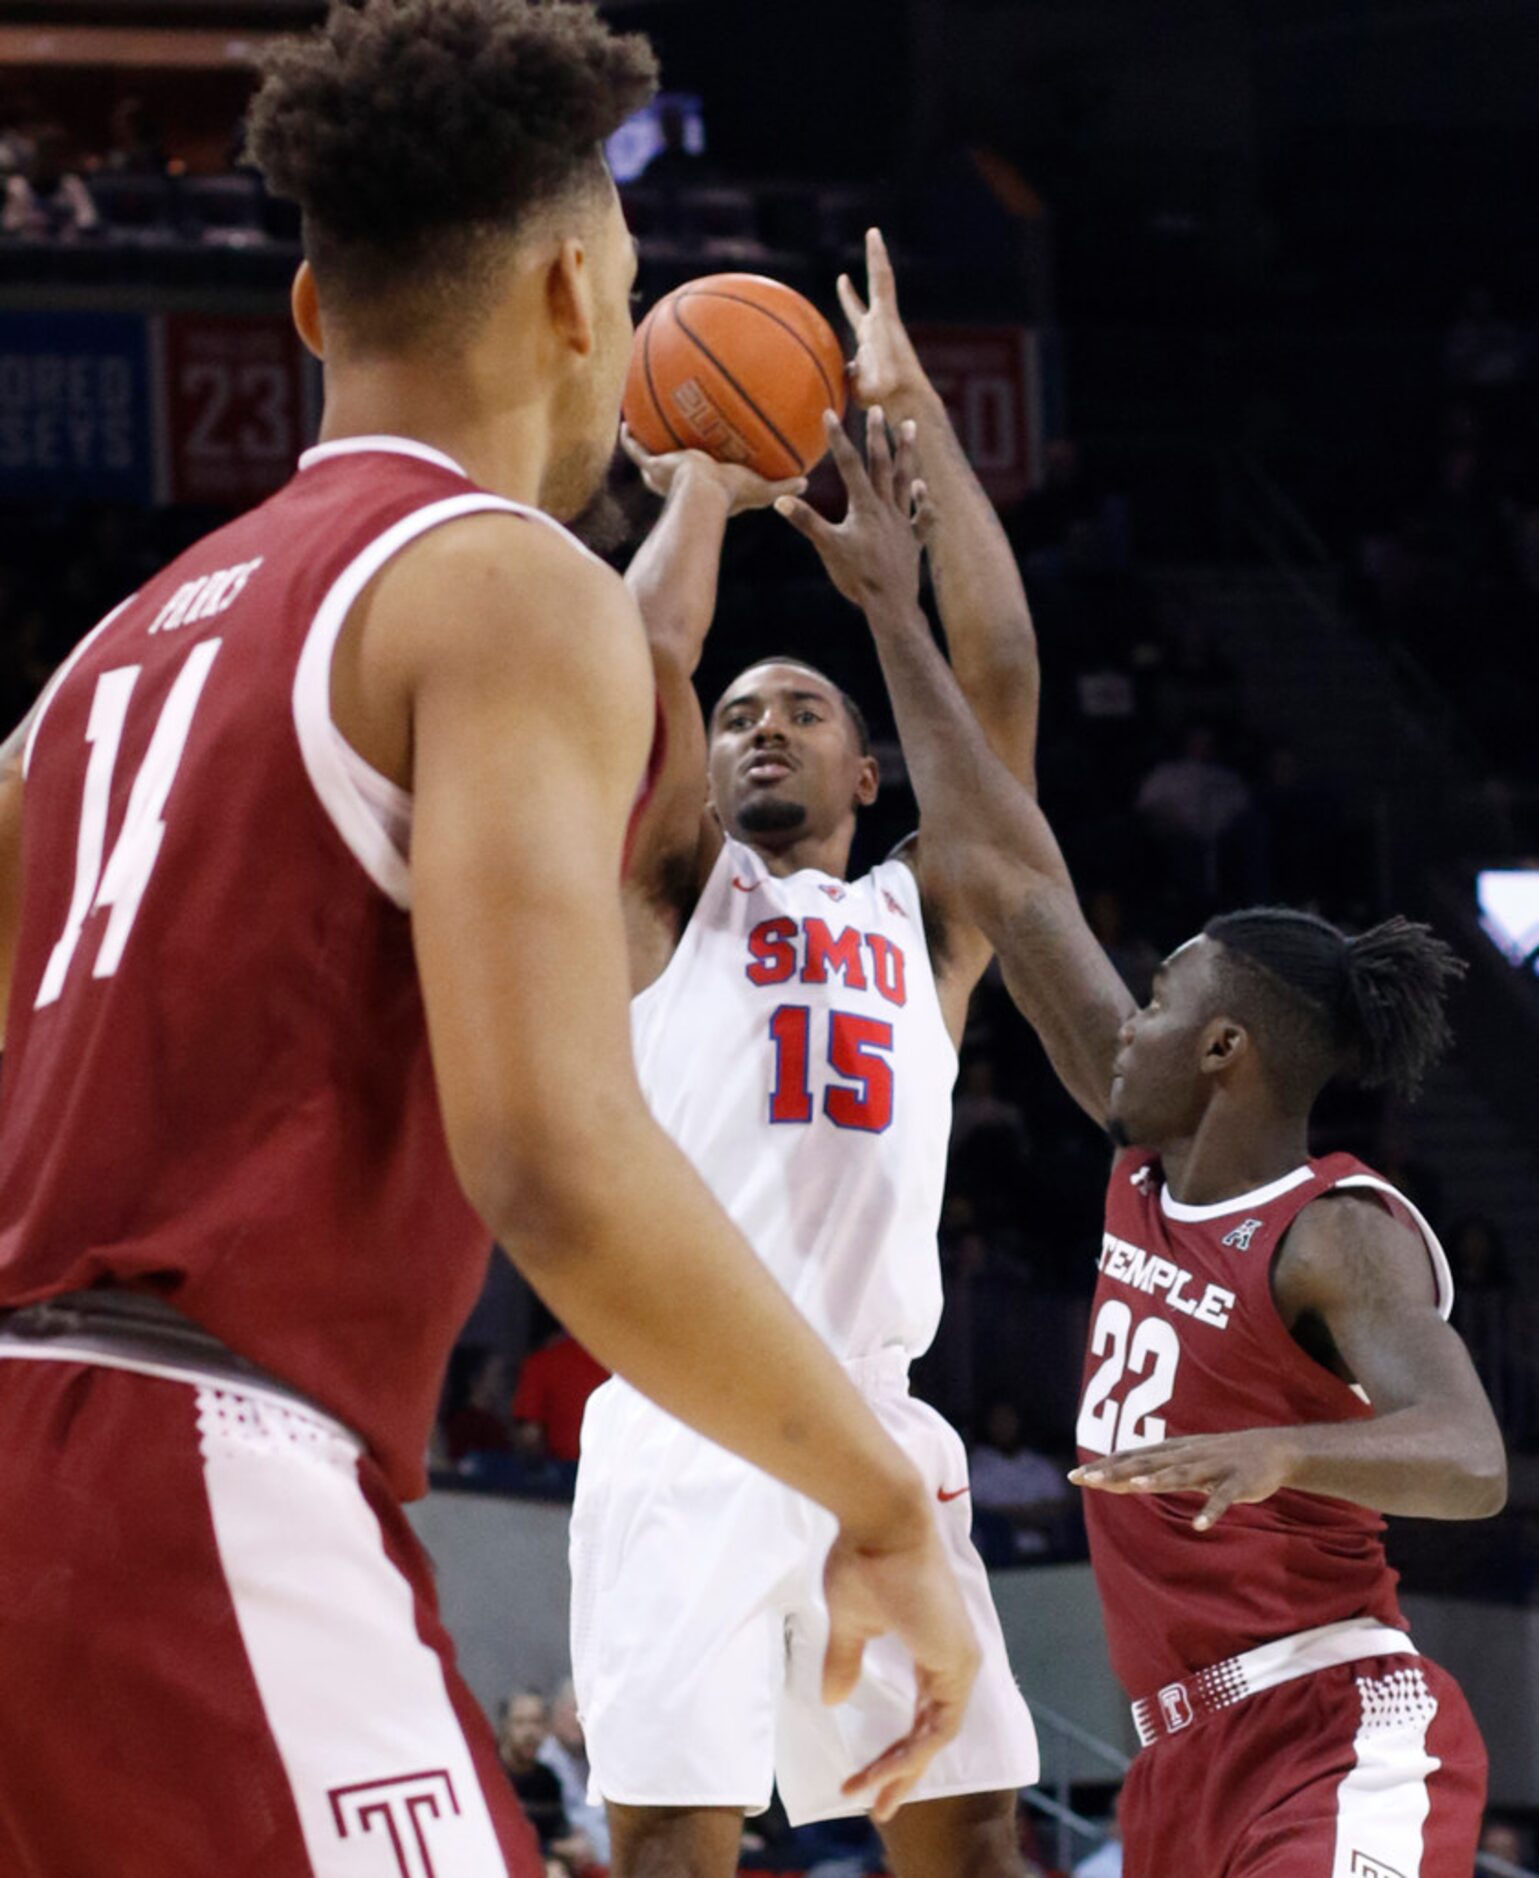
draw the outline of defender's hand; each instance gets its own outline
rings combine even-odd
[[[883,410],[877,405],[867,415],[867,463],[863,463],[832,410],[823,418],[833,459],[843,482],[849,503],[843,522],[833,526],[802,501],[786,497],[775,502],[776,511],[813,543],[835,587],[863,611],[884,601],[913,602],[918,596],[922,546],[915,522],[915,506],[925,495],[914,476],[914,424],[901,426],[896,454],[892,451]]]
[[[830,1551],[823,1582],[831,1627],[823,1681],[823,1700],[831,1706],[849,1698],[856,1687],[865,1644],[888,1631],[896,1635],[913,1657],[916,1675],[916,1705],[912,1729],[869,1765],[844,1783],[844,1794],[869,1797],[874,1819],[885,1822],[903,1805],[937,1753],[958,1735],[982,1658],[929,1506],[924,1506],[917,1536],[889,1551],[857,1550],[841,1537]]]
[[[868,301],[862,299],[848,275],[841,275],[836,288],[856,345],[856,355],[849,372],[852,393],[862,407],[889,403],[926,389],[929,383],[899,312],[894,271],[881,231],[874,228],[866,232],[866,252]]]
[[[1207,1531],[1233,1504],[1260,1503],[1288,1484],[1295,1463],[1294,1443],[1287,1429],[1257,1429],[1230,1433],[1179,1438],[1116,1453],[1073,1469],[1068,1477],[1073,1484],[1100,1491],[1139,1494],[1200,1493],[1206,1497],[1192,1524],[1200,1531]]]
[[[803,477],[771,481],[742,465],[719,462],[704,452],[692,449],[654,455],[645,449],[626,426],[621,428],[621,448],[640,471],[645,486],[654,494],[667,499],[680,475],[715,485],[727,498],[729,516],[771,507],[781,498],[800,496],[808,485]]]

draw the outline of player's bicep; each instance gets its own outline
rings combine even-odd
[[[1439,1311],[1436,1277],[1421,1234],[1372,1200],[1338,1192],[1311,1203],[1294,1224],[1279,1253],[1273,1277],[1274,1291],[1286,1323],[1312,1314],[1323,1325],[1346,1372],[1360,1386],[1379,1414],[1424,1404],[1484,1410],[1484,1394],[1462,1341]]]

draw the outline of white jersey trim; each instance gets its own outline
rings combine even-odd
[[[355,1456],[345,1445],[318,1438],[294,1412],[258,1407],[239,1391],[204,1387],[195,1397],[204,1491],[221,1568],[263,1713],[287,1778],[313,1878],[386,1878],[387,1874],[453,1873],[455,1878],[507,1878],[508,1867],[441,1659],[419,1634],[413,1587],[388,1554],[381,1527],[358,1482]]]
[[[22,760],[22,772],[24,779],[29,771],[36,739],[47,711],[68,676],[85,653],[100,635],[118,618],[137,596],[132,594],[114,608],[78,642],[49,680],[33,710],[32,719],[25,742]]]
[[[310,627],[296,669],[291,703],[301,754],[315,793],[337,832],[374,884],[400,909],[410,907],[410,879],[405,837],[410,821],[410,793],[375,770],[344,739],[331,716],[330,677],[336,642],[354,603],[383,567],[409,544],[436,527],[475,513],[506,513],[545,523],[563,535],[578,552],[589,553],[557,521],[537,510],[478,490],[442,500],[405,516],[368,545],[342,572],[325,596]]]
[[[1160,1196],[1161,1209],[1169,1217],[1182,1222],[1193,1222],[1214,1219],[1239,1211],[1247,1211],[1266,1204],[1314,1178],[1314,1169],[1304,1166],[1263,1187],[1218,1202],[1201,1205],[1190,1205],[1176,1201],[1162,1181]]]
[[[307,449],[298,459],[298,469],[303,472],[318,463],[347,455],[365,453],[384,453],[410,456],[443,468],[469,481],[468,473],[456,460],[433,447],[411,439],[388,434],[374,434],[332,440]]]
[[[1451,1316],[1455,1293],[1450,1263],[1436,1233],[1420,1209],[1401,1192],[1385,1180],[1370,1174],[1347,1175],[1336,1182],[1330,1191],[1355,1188],[1379,1191],[1391,1197],[1411,1215],[1423,1238],[1432,1264],[1437,1290],[1438,1313],[1446,1320]]]
[[[1439,1707],[1420,1664],[1408,1663],[1377,1675],[1356,1678],[1361,1717],[1354,1741],[1354,1764],[1342,1779],[1336,1795],[1336,1831],[1330,1878],[1359,1878],[1363,1873],[1392,1872],[1399,1878],[1419,1878],[1424,1870],[1424,1827],[1432,1809],[1428,1780],[1442,1767],[1440,1759],[1428,1751],[1428,1736]]]

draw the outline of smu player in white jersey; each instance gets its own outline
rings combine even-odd
[[[881,237],[868,239],[871,309],[840,282],[859,344],[853,385],[869,412],[870,475],[831,417],[829,438],[851,499],[843,527],[821,525],[787,490],[694,454],[637,461],[668,507],[628,576],[646,617],[668,728],[668,763],[639,834],[628,890],[637,1066],[654,1112],[923,1472],[983,1650],[983,1668],[961,1732],[908,1797],[878,1787],[874,1803],[845,1789],[913,1705],[912,1679],[898,1652],[872,1648],[852,1699],[833,1710],[819,1704],[823,1564],[833,1526],[812,1502],[768,1483],[616,1381],[588,1406],[573,1526],[573,1655],[595,1786],[610,1805],[616,1878],[723,1878],[735,1869],[743,1815],[766,1807],[774,1778],[794,1823],[874,1811],[899,1878],[1019,1878],[1015,1792],[1037,1776],[1035,1734],[1008,1664],[984,1569],[971,1545],[966,1451],[953,1429],[907,1393],[908,1363],[931,1343],[942,1305],[936,1246],[959,1036],[989,949],[927,885],[923,830],[902,855],[854,882],[845,878],[857,810],[875,797],[878,773],[857,707],[811,666],[780,660],[745,671],[703,723],[691,680],[712,617],[722,536],[730,512],[772,501],[817,545],[839,590],[869,612],[918,606],[920,550],[909,515],[916,464],[927,472],[937,516],[931,543],[937,593],[954,658],[998,753],[1024,781],[1032,776],[1038,679],[1030,618],[1011,551],[908,341]],[[881,404],[903,437],[894,463]]]

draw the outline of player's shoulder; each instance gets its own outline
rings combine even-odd
[[[534,511],[492,510],[468,514],[435,528],[405,550],[380,575],[370,604],[371,620],[398,642],[407,666],[425,673],[448,664],[500,673],[514,663],[534,685],[544,676],[557,683],[605,685],[606,679],[633,683],[647,660],[639,616],[623,580],[564,529]]]
[[[1387,1193],[1374,1187],[1332,1184],[1308,1200],[1300,1209],[1278,1247],[1272,1279],[1280,1297],[1291,1296],[1298,1305],[1318,1308],[1334,1300],[1359,1299],[1413,1281],[1419,1290],[1425,1286],[1428,1269],[1428,1246],[1417,1226],[1386,1201]]]

